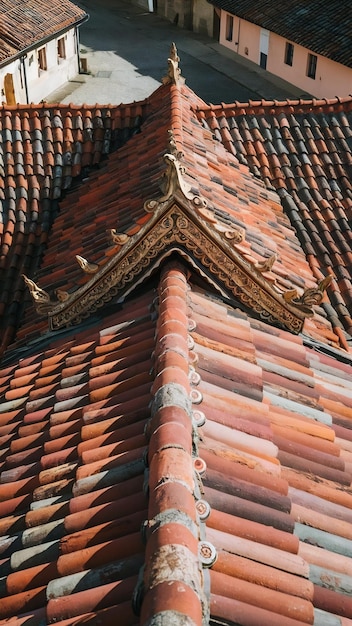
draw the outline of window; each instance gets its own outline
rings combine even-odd
[[[226,21],[226,40],[228,41],[232,41],[233,37],[233,16],[228,14],[227,14]]]
[[[294,46],[292,43],[288,42],[286,42],[285,53],[285,64],[286,64],[292,67],[293,63]]]
[[[40,70],[47,70],[47,66],[46,51],[45,47],[44,47],[38,50],[38,65]]]
[[[308,55],[307,70],[307,76],[315,80],[316,74],[317,60],[317,56],[309,53]]]
[[[57,40],[57,48],[58,60],[67,58],[66,57],[65,40],[65,38],[63,37]]]

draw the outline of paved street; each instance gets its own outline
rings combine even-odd
[[[154,91],[167,71],[167,59],[171,43],[176,42],[182,73],[190,87],[207,102],[217,103],[221,102],[246,101],[250,99],[281,99],[307,96],[302,91],[264,71],[258,66],[227,50],[213,40],[180,28],[156,15],[134,6],[124,0],[75,0],[77,4],[90,15],[90,19],[80,28],[80,44],[81,56],[87,60],[88,73],[79,75],[64,87],[49,95],[47,102],[116,104],[142,100]]]

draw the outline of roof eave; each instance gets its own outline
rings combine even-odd
[[[5,67],[10,63],[24,57],[29,53],[37,48],[46,44],[46,43],[54,38],[64,34],[73,28],[77,29],[79,27],[89,19],[89,14],[85,14],[85,16],[76,21],[62,29],[58,30],[58,31],[40,39],[34,43],[19,51],[15,54],[9,57],[4,61],[0,63],[0,68]]]

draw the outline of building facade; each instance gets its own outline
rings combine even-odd
[[[211,0],[211,4],[220,11],[220,43],[231,50],[247,58],[273,74],[285,80],[318,98],[340,96],[347,96],[351,90],[352,69],[349,26],[352,18],[352,10],[350,6],[345,7],[335,0],[323,6],[321,2],[315,0],[304,6],[297,0],[293,2],[286,0],[280,4],[279,12],[269,0],[238,0]]]
[[[53,91],[73,78],[79,71],[79,39],[78,28],[80,24],[88,18],[86,13],[68,1],[60,5],[60,18],[54,3],[40,2],[41,3],[27,2],[27,20],[26,27],[20,28],[23,15],[16,7],[16,3],[8,0],[9,9],[2,17],[2,24],[0,31],[1,52],[0,57],[0,81],[1,99],[3,103],[11,105],[18,103],[26,104],[33,102],[40,102]],[[9,40],[7,33],[10,29],[20,34]]]
[[[302,92],[310,93],[318,98],[339,95],[345,96],[349,93],[352,77],[352,69],[316,53],[312,50],[296,43],[295,42],[225,11],[221,11],[220,20],[220,43],[230,50],[243,56],[275,75],[302,89]]]

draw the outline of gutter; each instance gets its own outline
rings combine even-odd
[[[24,55],[20,57],[20,61],[22,68],[23,72],[23,76],[24,84],[25,89],[26,103],[29,104],[29,96],[28,87],[26,70],[25,63],[25,58],[27,58],[27,55]]]

